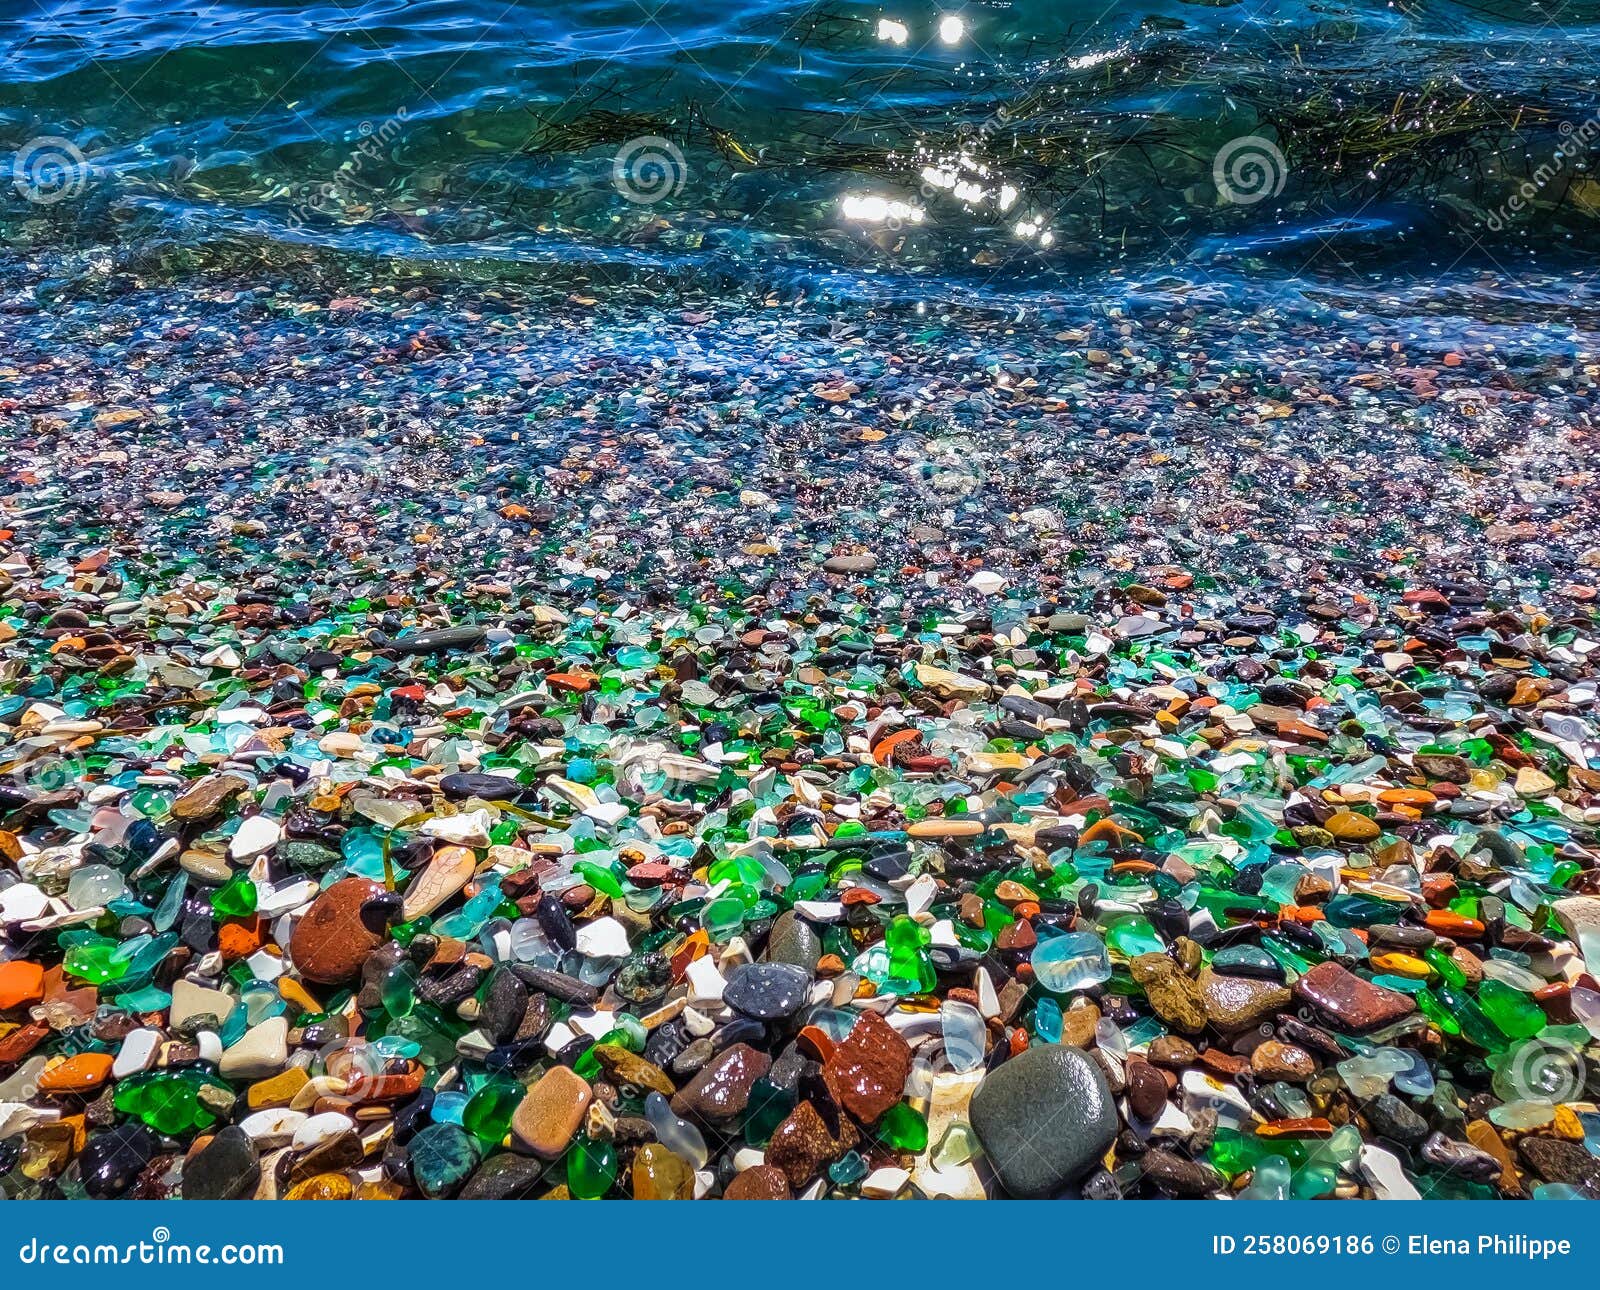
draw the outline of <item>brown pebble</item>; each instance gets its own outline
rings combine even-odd
[[[1135,1116],[1144,1121],[1154,1121],[1167,1103],[1167,1084],[1161,1073],[1150,1062],[1133,1056],[1126,1064],[1125,1073],[1129,1106]]]
[[[788,1178],[782,1169],[769,1164],[763,1164],[743,1171],[729,1183],[724,1193],[724,1200],[790,1200],[793,1194]]]
[[[766,1164],[780,1169],[794,1189],[802,1188],[829,1163],[837,1159],[859,1141],[859,1133],[847,1117],[838,1112],[838,1131],[836,1136],[810,1101],[801,1101],[776,1129],[765,1151]]]
[[[1179,1071],[1187,1069],[1198,1060],[1198,1052],[1193,1044],[1179,1036],[1163,1035],[1154,1040],[1149,1047],[1147,1058],[1150,1063],[1156,1066]]]
[[[1250,1057],[1251,1070],[1262,1079],[1301,1083],[1310,1079],[1317,1071],[1317,1062],[1305,1049],[1277,1040],[1267,1040],[1256,1047]]]
[[[555,1065],[532,1085],[512,1117],[511,1130],[515,1139],[523,1148],[545,1160],[554,1160],[563,1153],[582,1122],[593,1098],[593,1091],[586,1081],[569,1068]]]
[[[1361,978],[1335,962],[1329,961],[1317,965],[1295,982],[1294,994],[1327,1015],[1343,1030],[1360,1033],[1391,1023],[1414,1012],[1417,1005],[1410,996],[1378,986]]]
[[[833,1098],[864,1123],[874,1122],[901,1098],[913,1063],[911,1049],[904,1039],[878,1013],[867,1011],[862,1013],[847,1037],[836,1044],[824,1068],[824,1080]]]
[[[295,929],[290,942],[290,957],[302,978],[321,984],[339,984],[354,976],[372,953],[385,938],[370,928],[361,916],[362,905],[385,891],[381,884],[359,877],[349,877],[335,883],[320,894]]]
[[[718,1054],[695,1074],[694,1078],[671,1099],[671,1106],[676,1115],[694,1116],[714,1126],[731,1121],[743,1113],[748,1103],[751,1087],[770,1067],[772,1058],[747,1044],[737,1043]]]

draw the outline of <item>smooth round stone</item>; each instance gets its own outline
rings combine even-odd
[[[259,1156],[254,1144],[247,1133],[235,1124],[221,1129],[202,1150],[194,1155],[184,1166],[181,1186],[183,1198],[189,1200],[232,1200],[246,1198],[254,1194],[261,1175]]]
[[[1270,954],[1254,945],[1236,945],[1217,950],[1210,963],[1211,970],[1219,974],[1280,982],[1285,979],[1285,970]]]
[[[1131,1111],[1139,1119],[1152,1123],[1167,1105],[1168,1089],[1165,1079],[1155,1067],[1143,1059],[1135,1058],[1126,1062],[1125,1071],[1128,1103]]]
[[[723,994],[723,1001],[740,1013],[755,1020],[768,1021],[785,1019],[797,1014],[805,1004],[810,991],[811,975],[806,969],[789,963],[751,963],[740,965],[729,972]]]
[[[369,900],[384,893],[383,885],[365,878],[349,877],[335,883],[319,895],[294,931],[290,944],[290,957],[303,978],[316,983],[330,985],[342,983],[355,975],[384,938],[370,928],[361,916],[362,906]]]
[[[524,1198],[538,1187],[547,1163],[535,1157],[506,1152],[502,1152],[484,1161],[477,1169],[458,1195],[461,1200],[503,1200]]]
[[[821,942],[811,926],[791,911],[785,911],[774,921],[767,946],[767,957],[771,962],[796,966],[805,970],[808,976],[814,972],[821,955]]]
[[[107,1199],[120,1196],[132,1186],[144,1168],[159,1150],[159,1141],[154,1133],[140,1124],[125,1124],[90,1137],[80,1157],[81,1178],[87,1194],[93,1199]]]
[[[485,773],[459,772],[442,776],[438,782],[439,788],[450,801],[461,801],[476,797],[489,802],[514,800],[525,788],[516,779],[505,776]]]
[[[1083,1176],[1095,1166],[1116,1137],[1119,1118],[1105,1077],[1097,1063],[1080,1049],[1061,1045],[1047,1045],[1028,1049],[988,1074],[972,1095],[969,1118],[988,1159],[1007,1192],[1021,1199],[1050,1196]]]
[[[420,1192],[429,1200],[451,1196],[463,1186],[479,1163],[478,1149],[471,1136],[457,1124],[441,1123],[430,1125],[419,1132],[409,1145],[409,1158],[412,1176]]]

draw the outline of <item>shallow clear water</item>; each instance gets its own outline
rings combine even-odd
[[[1600,310],[1594,279],[1597,5],[1321,4],[860,4],[559,3],[458,0],[172,5],[57,3],[0,19],[0,148],[17,150],[0,209],[0,416],[19,481],[53,481],[41,539],[69,547],[124,531],[160,562],[169,552],[225,569],[236,553],[214,544],[218,516],[288,528],[282,559],[322,555],[300,535],[335,522],[406,545],[436,519],[492,529],[509,498],[543,498],[545,536],[447,547],[448,558],[487,568],[616,539],[607,561],[633,578],[707,578],[834,544],[876,540],[920,590],[929,525],[1020,577],[1095,583],[1147,560],[1192,561],[1223,585],[1292,591],[1308,557],[1390,578],[1399,550],[1538,589],[1589,575],[1598,512],[1590,436]],[[1044,507],[1081,543],[1070,565],[1015,536]],[[648,549],[659,531],[671,533],[677,566]]]
[[[1436,0],[1318,4],[1066,3],[671,3],[641,8],[625,0],[369,0],[365,3],[50,3],[0,18],[0,149],[21,149],[3,224],[13,246],[114,247],[147,270],[170,267],[197,246],[225,259],[319,252],[447,263],[452,277],[532,264],[558,276],[695,275],[700,286],[873,295],[942,278],[945,290],[1051,290],[1118,265],[1179,267],[1191,275],[1243,259],[1276,276],[1368,266],[1430,274],[1462,262],[1515,272],[1594,248],[1600,190],[1586,167],[1596,96],[1600,5]],[[1513,212],[1505,204],[1536,177],[1534,195]]]

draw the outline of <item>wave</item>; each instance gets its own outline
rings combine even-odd
[[[1567,4],[1557,26],[1532,2],[1206,5],[1170,0],[1109,11],[1061,3],[867,4],[673,4],[648,21],[622,0],[553,5],[477,0],[370,0],[365,4],[227,3],[174,8],[145,0],[93,7],[59,3],[0,21],[0,146],[21,159],[38,139],[65,144],[74,201],[42,200],[19,172],[0,223],[74,243],[258,240],[400,258],[623,266],[627,271],[755,257],[867,279],[925,275],[1016,283],[1108,264],[1341,261],[1354,267],[1441,254],[1518,256],[1593,249],[1600,226],[1600,189],[1586,165],[1600,132],[1589,47],[1600,25],[1600,4]]]

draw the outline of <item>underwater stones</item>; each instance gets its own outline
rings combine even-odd
[[[1382,472],[1355,465],[1387,432],[1340,401],[1387,400],[1390,365],[1419,360],[1378,344],[1274,352],[1292,371],[1236,372],[1208,309],[1184,309],[1183,400],[1244,412],[1251,434],[1251,508],[1235,511],[1236,470],[1203,426],[1162,424],[1165,345],[1152,351],[952,316],[866,374],[896,324],[887,316],[840,344],[787,321],[718,317],[719,345],[787,337],[784,362],[729,376],[705,355],[614,401],[622,367],[527,354],[514,380],[485,358],[527,340],[512,309],[477,332],[406,292],[305,312],[278,291],[237,331],[292,342],[296,361],[241,369],[302,414],[270,445],[239,415],[183,414],[224,467],[231,531],[212,535],[202,495],[168,492],[185,459],[114,427],[141,490],[74,473],[90,527],[37,453],[0,573],[0,1175],[43,1191],[74,1189],[83,1146],[122,1124],[156,1135],[155,1152],[122,1195],[969,1197],[1042,1187],[1041,1196],[1566,1195],[1589,1117],[1580,1066],[1599,1008],[1593,601],[1560,589],[1578,574],[1538,503],[1493,543],[1411,478],[1411,454],[1450,438],[1405,391],[1421,430]],[[431,424],[424,387],[444,375],[452,429],[406,457],[405,489],[326,465],[327,435],[305,391],[372,339],[372,396],[400,395],[406,436]],[[1082,1049],[1112,1096],[1109,1140],[1093,1109],[1063,1129],[1043,1096],[1006,1113],[1041,1048]],[[1122,474],[1080,514],[1049,492],[1065,458],[992,452],[1020,416],[1058,420],[1071,458],[1110,452]],[[748,454],[795,369],[841,397],[835,435],[777,413],[778,436],[808,461],[804,486]],[[1522,364],[1469,356],[1448,378],[1503,397],[1529,378]],[[1287,450],[1314,424],[1328,481],[1314,526],[1301,523],[1303,455]],[[1005,1116],[1052,1143],[1043,1180],[1006,1156]],[[25,403],[70,422],[80,399],[27,363]],[[1450,552],[1448,580],[1380,508],[1427,511],[1429,550]],[[965,428],[956,463],[928,482],[930,429]],[[72,785],[17,779],[16,758],[47,747]],[[1019,356],[939,372],[949,338]],[[1177,513],[1217,515],[1230,541],[1191,546]],[[324,353],[315,315],[357,313]],[[426,323],[455,346],[430,374]],[[680,437],[682,409],[704,410],[711,432]],[[206,350],[173,338],[163,345],[210,370]],[[386,431],[365,436],[375,457],[399,450]]]
[[[1116,1137],[1118,1122],[1109,1087],[1099,1066],[1081,1050],[1055,1045],[1027,1049],[987,1075],[971,1098],[971,1124],[1006,1191],[1022,1199],[1050,1196],[1090,1171]]]

